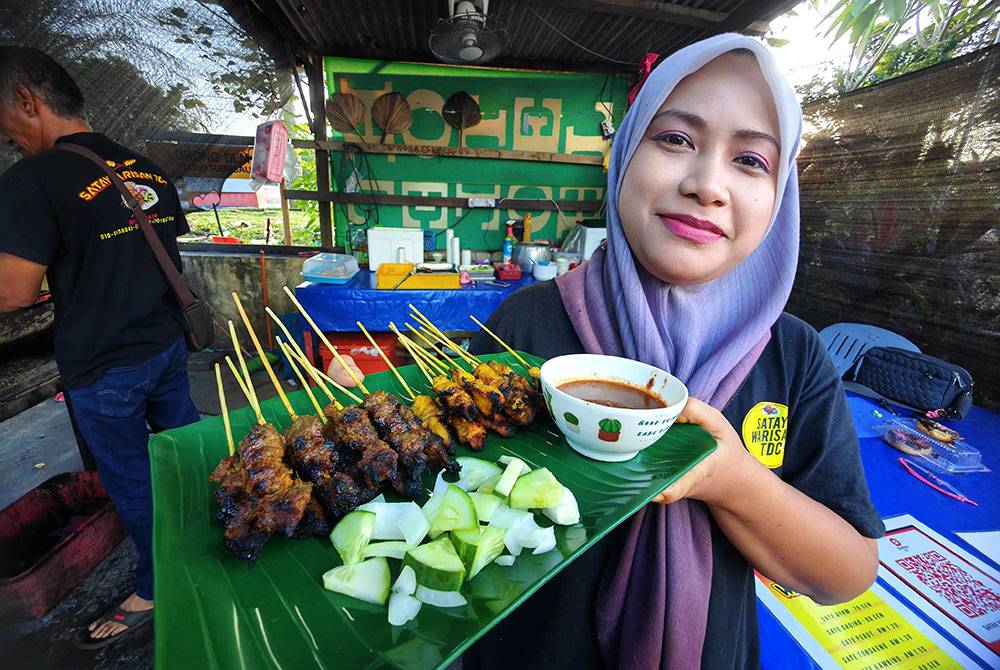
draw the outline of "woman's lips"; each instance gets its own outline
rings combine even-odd
[[[702,244],[713,242],[725,237],[724,231],[709,221],[681,214],[670,213],[668,214],[658,214],[659,218],[673,234],[683,239]]]

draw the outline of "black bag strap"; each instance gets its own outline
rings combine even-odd
[[[132,210],[143,234],[168,282],[182,307],[186,308],[193,304],[196,300],[183,278],[170,258],[165,248],[153,229],[142,209],[140,200],[136,198],[120,178],[109,165],[94,152],[87,148],[76,144],[66,142],[57,144],[57,148],[63,149],[87,158],[99,166],[121,193],[127,206]]]

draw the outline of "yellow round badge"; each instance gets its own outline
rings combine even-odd
[[[764,465],[771,470],[780,467],[783,462],[788,416],[788,408],[784,405],[772,402],[762,402],[755,405],[746,415],[742,425],[742,435],[745,447]]]

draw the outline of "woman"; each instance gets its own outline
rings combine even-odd
[[[875,539],[885,532],[864,484],[856,437],[840,382],[814,330],[782,311],[792,287],[798,251],[798,194],[794,159],[801,131],[801,109],[764,46],[749,38],[727,33],[690,46],[665,59],[646,82],[615,138],[609,171],[607,242],[589,262],[554,281],[534,285],[508,298],[491,319],[488,326],[513,346],[545,357],[584,352],[627,356],[670,371],[687,384],[692,398],[678,421],[700,424],[716,437],[718,449],[649,505],[580,557],[472,648],[463,661],[465,668],[630,668],[752,667],[759,664],[753,569],[821,603],[843,602],[866,590],[878,569]],[[476,352],[494,351],[493,341],[479,336],[472,344]]]

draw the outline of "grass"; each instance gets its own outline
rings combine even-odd
[[[264,244],[266,239],[267,219],[271,219],[271,228],[269,244],[283,244],[283,223],[280,209],[265,209],[219,208],[218,219],[226,236],[237,237],[245,243]],[[292,209],[290,213],[290,224],[293,245],[317,246],[320,242],[319,223],[309,211]],[[209,211],[187,213],[187,219],[191,232],[178,240],[185,242],[211,242],[210,236],[219,235],[219,230],[214,211]]]

